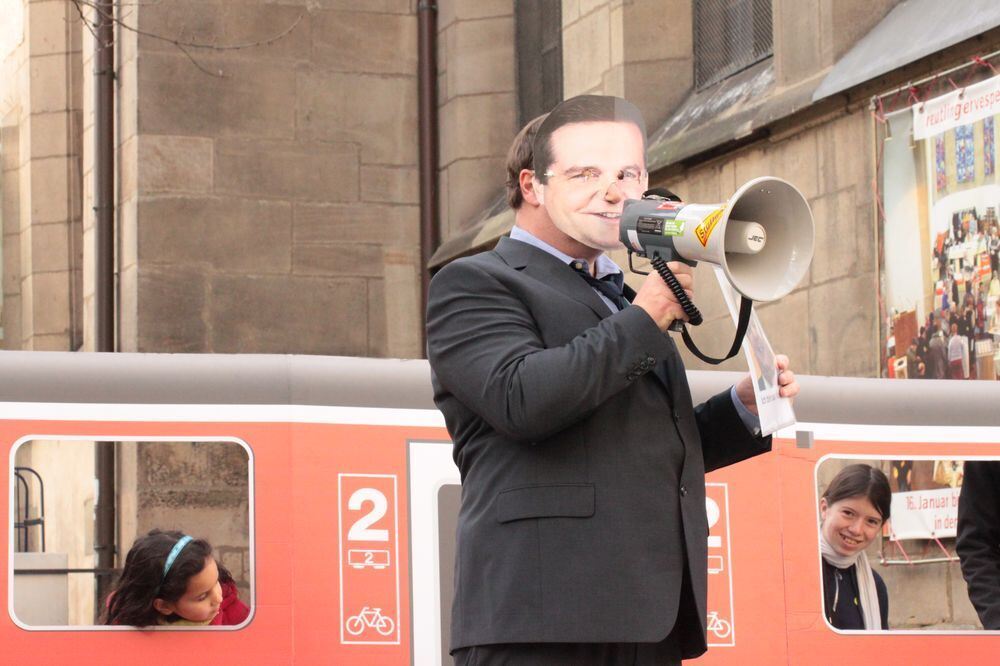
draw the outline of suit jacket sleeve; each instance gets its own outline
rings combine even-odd
[[[969,597],[986,629],[1000,629],[1000,462],[988,461],[966,461],[964,471],[964,476],[959,505],[956,547],[964,577],[968,585]]]
[[[743,422],[734,404],[728,388],[695,408],[695,416],[702,445],[702,451],[706,472],[710,472],[771,450],[772,436],[760,437],[752,434]]]
[[[457,261],[443,268],[432,281],[428,302],[427,321],[428,358],[438,382],[497,431],[512,439],[529,441],[542,439],[575,423],[650,369],[652,363],[672,352],[669,340],[642,309],[632,306],[605,318],[564,345],[546,348],[528,305],[482,261]]]

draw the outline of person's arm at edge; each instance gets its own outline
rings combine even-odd
[[[966,461],[964,469],[964,478],[959,502],[956,547],[963,575],[967,583],[969,597],[985,629],[1000,629],[1000,517],[996,514],[1000,503],[999,492],[1000,475],[994,471],[1000,468],[1000,461]]]

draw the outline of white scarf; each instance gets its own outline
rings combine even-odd
[[[846,569],[855,564],[855,571],[859,593],[859,601],[866,630],[882,630],[880,606],[873,574],[869,561],[865,552],[861,550],[852,555],[841,555],[830,545],[821,529],[820,533],[821,541],[821,552],[824,560],[839,569]]]

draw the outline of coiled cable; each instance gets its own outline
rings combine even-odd
[[[675,296],[688,318],[688,323],[694,326],[698,326],[703,322],[703,318],[699,310],[688,297],[676,276],[661,256],[657,256],[650,261],[652,266]]]

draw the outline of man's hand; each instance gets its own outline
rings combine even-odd
[[[655,270],[649,274],[638,291],[633,303],[647,312],[661,330],[665,332],[676,318],[686,321],[688,318],[673,293]],[[668,262],[669,268],[673,271],[689,298],[693,298],[694,279],[691,266],[680,262]]]
[[[792,399],[799,393],[799,386],[793,372],[789,369],[790,365],[789,357],[778,353],[775,357],[778,372],[777,379],[780,397]],[[755,415],[759,415],[754,393],[752,377],[748,374],[736,386],[736,395],[746,408]]]

